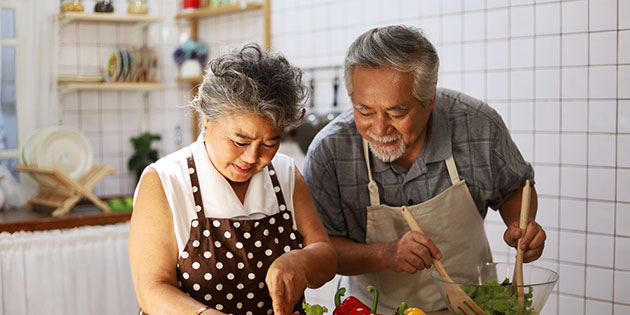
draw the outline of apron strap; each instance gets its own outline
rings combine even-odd
[[[445,160],[448,172],[451,179],[453,185],[459,182],[460,180],[453,156],[451,155]]]
[[[368,144],[366,140],[362,139],[364,155],[365,160],[367,168],[369,180],[368,189],[370,197],[370,206],[376,206],[380,205],[380,200],[378,187],[372,177],[370,164],[369,157],[369,153]]]
[[[192,150],[187,157],[188,169],[189,174],[191,183],[195,206],[195,211],[197,215],[200,224],[204,223],[205,215],[203,209],[203,205],[197,172],[192,152]]]
[[[286,204],[276,172],[271,162],[267,165],[269,175],[273,185],[276,197],[279,207],[280,211],[284,211],[288,209],[287,208]]]

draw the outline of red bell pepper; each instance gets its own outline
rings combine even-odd
[[[333,311],[333,315],[350,315],[351,311],[357,308],[369,308],[361,302],[356,298],[352,296],[347,297],[341,304],[340,297],[344,295],[346,290],[345,288],[340,288],[335,295],[335,303],[336,309]]]
[[[345,288],[341,288],[336,292],[335,297],[335,303],[336,307],[332,315],[381,315],[376,313],[376,309],[378,304],[378,292],[374,286],[368,286],[368,291],[374,293],[374,298],[372,308],[370,309],[364,304],[354,297],[349,295],[341,304],[340,297],[345,294]]]
[[[350,311],[349,315],[372,315],[370,309],[359,307],[361,308],[356,308],[351,311]]]

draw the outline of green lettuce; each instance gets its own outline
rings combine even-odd
[[[517,295],[507,278],[500,284],[494,280],[488,280],[481,286],[464,286],[464,291],[472,298],[475,303],[485,311],[487,315],[517,315],[521,310],[521,305],[519,304]],[[524,306],[521,315],[527,315],[536,314],[535,310],[531,309],[533,293],[531,287],[528,287],[528,292],[524,294]]]
[[[302,306],[302,307],[307,315],[323,315],[323,314],[328,312],[328,309],[317,304],[311,305],[303,301]]]

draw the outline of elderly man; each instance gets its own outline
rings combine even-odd
[[[417,29],[405,26],[389,26],[371,30],[359,36],[351,45],[345,58],[345,82],[353,106],[319,132],[309,147],[304,168],[304,174],[323,222],[338,254],[338,273],[343,275],[340,285],[363,301],[372,300],[365,288],[370,283],[381,291],[379,308],[384,314],[393,312],[402,300],[427,312],[446,308],[429,276],[429,267],[439,258],[450,273],[458,273],[460,264],[491,261],[492,257],[483,225],[488,207],[498,209],[507,227],[503,238],[509,246],[515,247],[522,233],[518,226],[522,188],[528,178],[533,184],[534,174],[532,166],[523,159],[500,116],[484,102],[455,91],[436,88],[439,60],[434,47]],[[532,186],[530,218],[521,243],[526,263],[540,258],[547,235],[536,221],[537,195]],[[401,213],[402,206],[408,207],[426,234],[410,231]]]

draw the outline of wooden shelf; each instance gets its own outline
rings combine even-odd
[[[177,77],[176,80],[177,82],[184,83],[201,83],[203,80],[203,76],[200,76],[196,77]]]
[[[228,14],[253,10],[263,9],[264,5],[260,3],[254,2],[246,2],[244,3],[238,3],[220,6],[220,7],[207,8],[199,9],[195,11],[188,13],[182,13],[176,15],[176,19],[196,19],[206,17]]]
[[[110,82],[92,83],[72,82],[70,83],[58,83],[58,90],[66,92],[73,90],[93,90],[116,91],[148,91],[159,90],[167,88],[166,84],[154,82],[144,82],[140,83],[136,82]]]
[[[104,13],[96,13],[74,12],[65,12],[59,14],[59,19],[62,24],[68,23],[74,21],[99,22],[126,23],[150,23],[163,21],[166,18],[161,16],[144,15]]]

